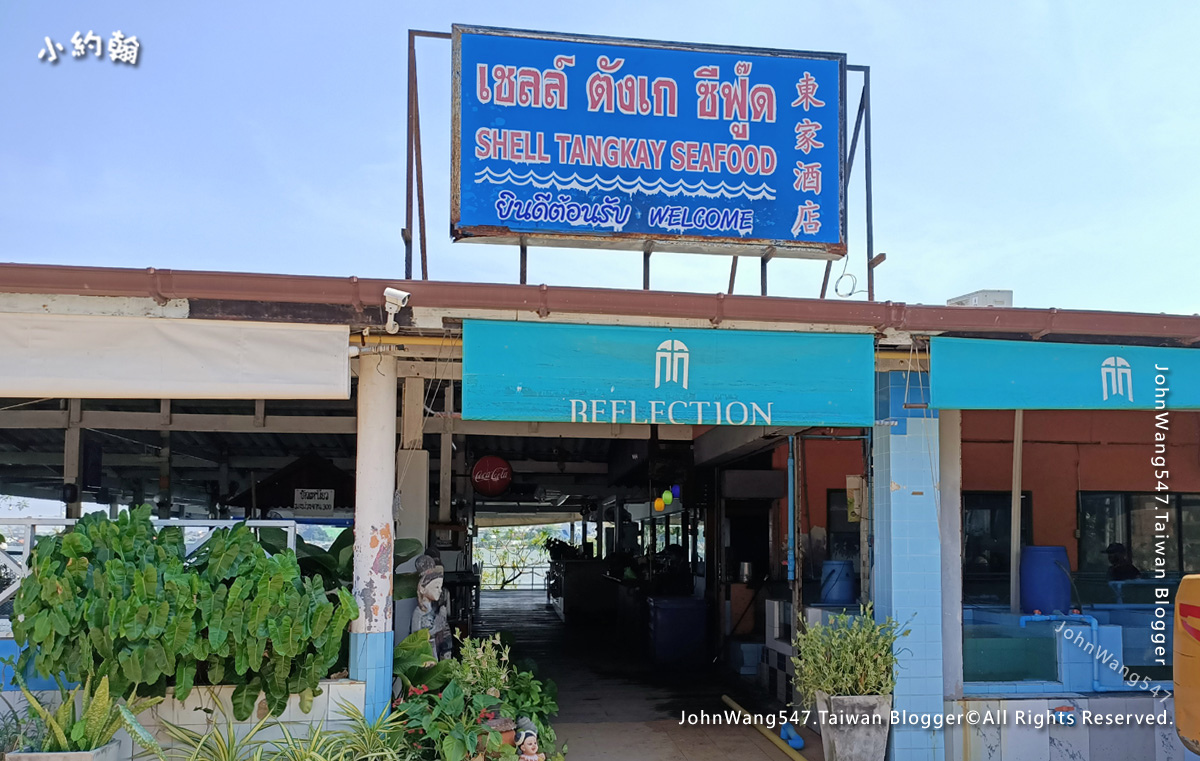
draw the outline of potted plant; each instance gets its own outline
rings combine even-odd
[[[30,666],[41,675],[76,682],[107,677],[113,696],[157,693],[173,688],[173,700],[184,702],[195,685],[233,685],[230,701],[236,720],[247,720],[263,694],[271,715],[281,716],[291,695],[298,695],[301,709],[307,711],[341,654],[347,624],[360,614],[354,596],[341,586],[327,591],[321,577],[302,577],[295,553],[289,550],[268,554],[245,523],[215,531],[201,547],[188,556],[181,527],[155,528],[145,506],[111,519],[99,512],[82,517],[69,533],[39,538],[29,558],[31,573],[23,579],[14,602],[13,636],[22,649],[17,671]]]
[[[30,708],[45,724],[46,730],[39,746],[6,754],[7,761],[116,761],[119,757],[119,742],[113,739],[118,730],[125,729],[137,744],[161,759],[163,754],[159,744],[136,719],[137,714],[161,702],[162,697],[140,698],[133,694],[125,705],[109,693],[108,677],[102,677],[93,689],[90,675],[83,686],[68,690],[62,687],[62,702],[54,712],[43,705],[29,690],[19,671],[14,675]]]
[[[875,618],[872,605],[867,603],[857,616],[839,614],[832,616],[829,623],[814,625],[798,631],[794,641],[796,655],[792,659],[795,669],[796,686],[806,704],[814,707],[818,713],[826,761],[881,761],[885,758],[897,661],[895,646],[898,639],[909,634],[909,630],[890,617],[878,622]]]

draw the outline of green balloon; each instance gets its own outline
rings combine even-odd
[[[673,496],[671,490],[665,490],[662,495],[662,499],[665,505],[671,505],[673,501]]]

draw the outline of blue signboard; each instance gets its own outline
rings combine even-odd
[[[1200,409],[1200,350],[1192,349],[943,338],[933,338],[931,344],[931,403],[937,409],[1125,410]]]
[[[463,418],[473,420],[680,425],[869,426],[874,422],[874,337],[866,334],[820,334],[478,321],[465,321],[463,351]]]
[[[698,46],[454,26],[455,69],[452,231],[456,239],[622,248],[685,251],[830,258],[844,255],[843,146],[845,59],[844,55]]]

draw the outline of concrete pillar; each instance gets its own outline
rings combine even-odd
[[[890,372],[878,374],[877,415],[872,450],[875,567],[873,591],[877,619],[891,616],[912,632],[895,645],[899,661],[893,709],[926,716],[944,712],[941,538],[939,531],[939,421],[934,410],[910,406],[928,402],[928,374]],[[912,726],[893,726],[888,757],[894,761],[944,761],[946,756],[945,733]]]
[[[394,457],[397,431],[397,366],[395,357],[388,355],[367,355],[358,359],[356,487],[354,538],[354,571],[353,592],[360,609],[360,617],[351,624],[350,677],[366,683],[364,713],[370,719],[376,718],[391,702],[393,632],[392,590],[393,558],[393,502],[396,461]]]
[[[962,466],[961,410],[940,410],[939,415],[939,491],[941,511],[942,626],[944,692],[947,698],[961,698],[963,694],[963,621],[962,588],[963,553],[962,542]]]
[[[947,701],[962,699],[964,693],[963,682],[963,620],[962,587],[963,554],[962,539],[962,443],[961,430],[962,412],[957,410],[939,410],[939,492],[941,511],[942,622],[943,667],[943,691]],[[945,730],[946,758],[952,759],[962,754],[958,749],[964,748],[964,733],[973,729],[956,725]]]

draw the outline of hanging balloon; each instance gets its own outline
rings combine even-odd
[[[664,505],[671,505],[673,501],[673,496],[670,490],[663,491],[662,498],[661,498]]]
[[[661,512],[664,510],[665,506],[664,500],[661,498],[657,498],[654,502],[654,510],[657,512]]]
[[[672,495],[674,499],[679,499],[681,491],[680,487],[677,483],[676,485],[672,485],[671,490]]]

